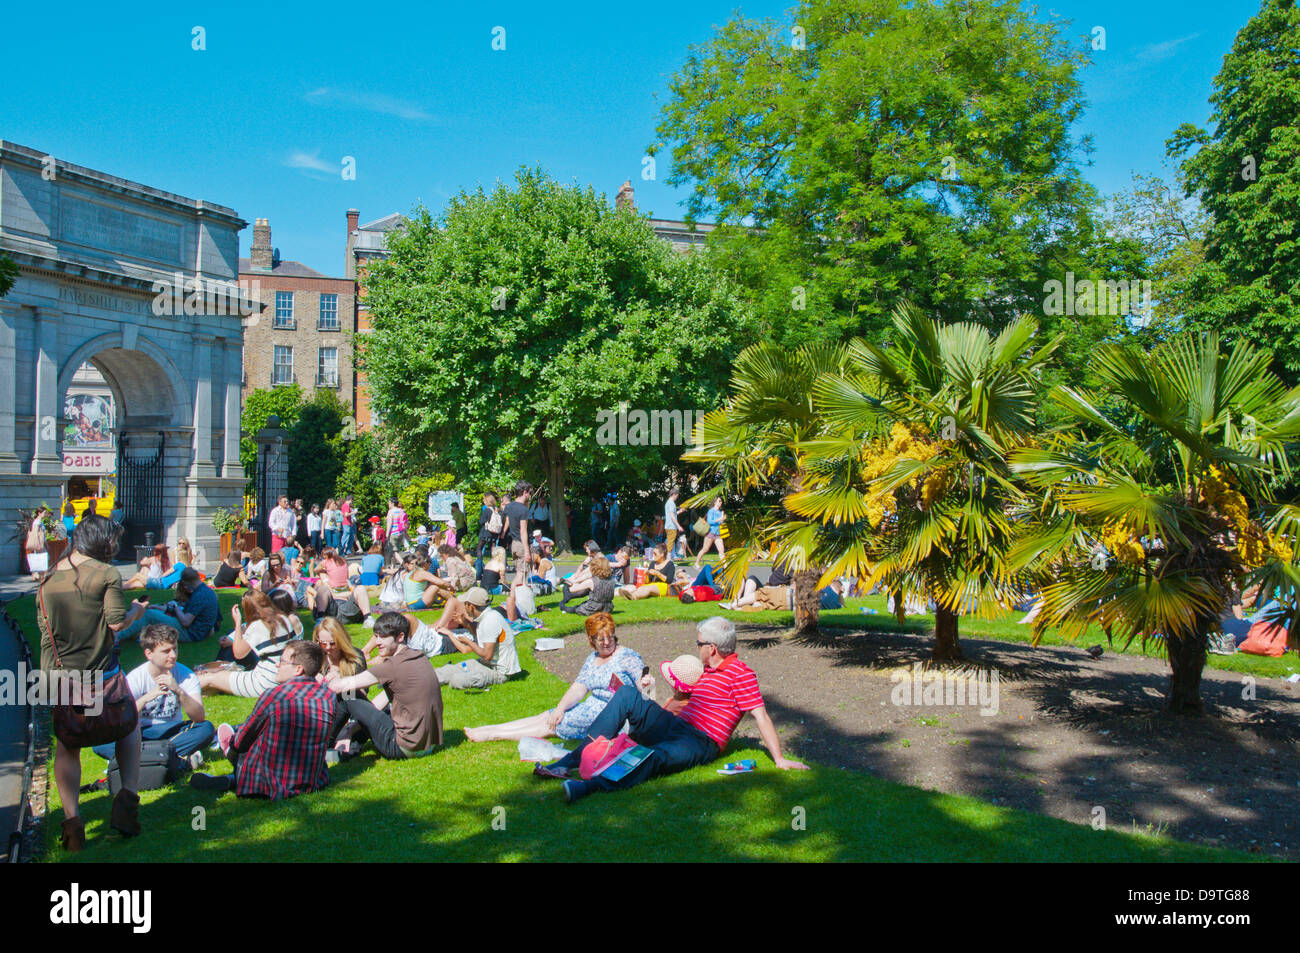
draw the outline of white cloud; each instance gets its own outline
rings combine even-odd
[[[432,119],[431,115],[421,106],[380,94],[361,93],[332,87],[323,87],[307,93],[303,98],[310,103],[338,105],[393,116],[401,119],[422,121]]]
[[[1135,55],[1138,60],[1144,62],[1158,62],[1168,59],[1174,55],[1178,47],[1199,37],[1198,33],[1159,43],[1149,44],[1140,48]]]
[[[312,153],[296,150],[288,155],[283,163],[287,167],[322,173],[332,176],[338,174],[340,166],[328,162],[320,157],[319,150]]]

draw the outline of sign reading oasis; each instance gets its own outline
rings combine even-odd
[[[72,450],[63,452],[63,469],[65,474],[93,474],[102,475],[111,473],[115,465],[115,454],[110,451],[105,452],[79,451]]]

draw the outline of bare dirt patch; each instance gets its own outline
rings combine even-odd
[[[966,795],[1083,824],[1092,823],[1102,808],[1108,829],[1156,831],[1181,839],[1292,858],[1300,857],[1294,836],[1300,823],[1300,686],[1277,679],[1257,678],[1252,700],[1241,675],[1206,668],[1202,690],[1210,714],[1203,718],[1174,718],[1161,711],[1169,672],[1163,660],[1110,652],[1095,660],[1080,649],[962,639],[970,673],[985,672],[985,702],[993,685],[987,674],[997,672],[996,714],[982,714],[977,691],[974,704],[926,704],[927,695],[908,699],[901,680],[913,678],[912,664],[929,656],[930,637],[895,633],[844,633],[812,645],[785,639],[781,630],[755,624],[738,627],[740,656],[757,672],[767,705],[792,755],[921,787]],[[688,622],[620,626],[620,640],[641,653],[656,675],[659,662],[694,650],[695,628]],[[544,667],[561,677],[572,680],[590,649],[581,635],[568,637],[563,650],[537,654]],[[747,743],[759,743],[753,719],[744,719],[736,735]]]

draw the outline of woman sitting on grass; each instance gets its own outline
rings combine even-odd
[[[313,638],[323,649],[326,659],[326,666],[317,676],[317,681],[327,681],[336,677],[348,677],[365,670],[367,666],[366,659],[360,650],[355,647],[345,627],[335,619],[326,617],[318,621],[313,632]]]
[[[465,728],[465,735],[470,741],[513,740],[530,737],[543,738],[554,735],[569,740],[584,738],[594,719],[614,695],[609,686],[615,677],[624,684],[637,686],[644,694],[651,683],[641,656],[635,650],[619,646],[613,617],[604,611],[587,616],[585,627],[589,643],[594,650],[584,663],[577,678],[565,693],[555,708],[537,715],[502,724]]]
[[[236,659],[243,659],[251,653],[256,654],[258,662],[252,670],[238,672],[220,671],[207,671],[199,674],[200,687],[222,693],[243,697],[256,698],[277,684],[276,674],[282,652],[292,636],[292,626],[288,619],[277,610],[267,595],[254,589],[244,595],[240,605],[232,608],[231,613],[235,626],[231,637],[233,641],[233,653]],[[252,621],[244,626],[244,615]]]
[[[188,540],[183,538],[177,542],[175,561],[170,559],[167,546],[162,543],[155,544],[152,556],[145,557],[140,564],[141,569],[124,584],[124,589],[136,589],[143,588],[160,590],[174,588],[180,577],[181,572],[188,566],[193,564],[193,554]]]
[[[430,572],[432,563],[422,550],[417,550],[404,556],[404,566],[407,571],[403,579],[404,594],[407,602],[406,608],[411,611],[419,611],[431,608],[437,603],[443,602],[455,592],[453,585]]]
[[[561,610],[567,613],[589,616],[595,613],[612,611],[616,584],[613,578],[609,562],[602,554],[591,558],[590,567],[592,577],[590,594],[582,605],[575,607],[561,603]]]
[[[502,582],[506,569],[506,550],[500,546],[492,548],[490,560],[485,564],[482,575],[481,582],[482,587],[491,595],[501,594],[505,591]]]
[[[677,573],[676,567],[668,556],[666,544],[658,544],[654,547],[652,564],[648,571],[648,582],[640,586],[630,585],[620,587],[616,592],[626,598],[637,600],[665,596],[677,593],[674,589]]]

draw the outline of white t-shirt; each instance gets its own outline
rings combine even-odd
[[[489,665],[494,671],[508,677],[521,671],[514,639],[514,633],[502,612],[494,609],[485,609],[477,623],[477,641],[481,646],[497,642],[495,653]]]
[[[139,712],[139,724],[142,729],[155,726],[167,728],[182,723],[185,719],[184,712],[176,695],[169,691],[163,693],[146,704]],[[134,698],[139,698],[151,692],[156,686],[156,681],[150,673],[150,666],[147,661],[127,674],[128,684]],[[185,693],[197,699],[201,697],[201,688],[196,673],[178,662],[172,672],[173,677]]]
[[[307,516],[307,528],[309,534],[317,533],[322,530],[322,515],[315,513],[309,513]]]
[[[680,532],[681,527],[677,520],[677,505],[674,500],[670,499],[666,501],[664,513],[665,517],[665,530],[679,530]]]

